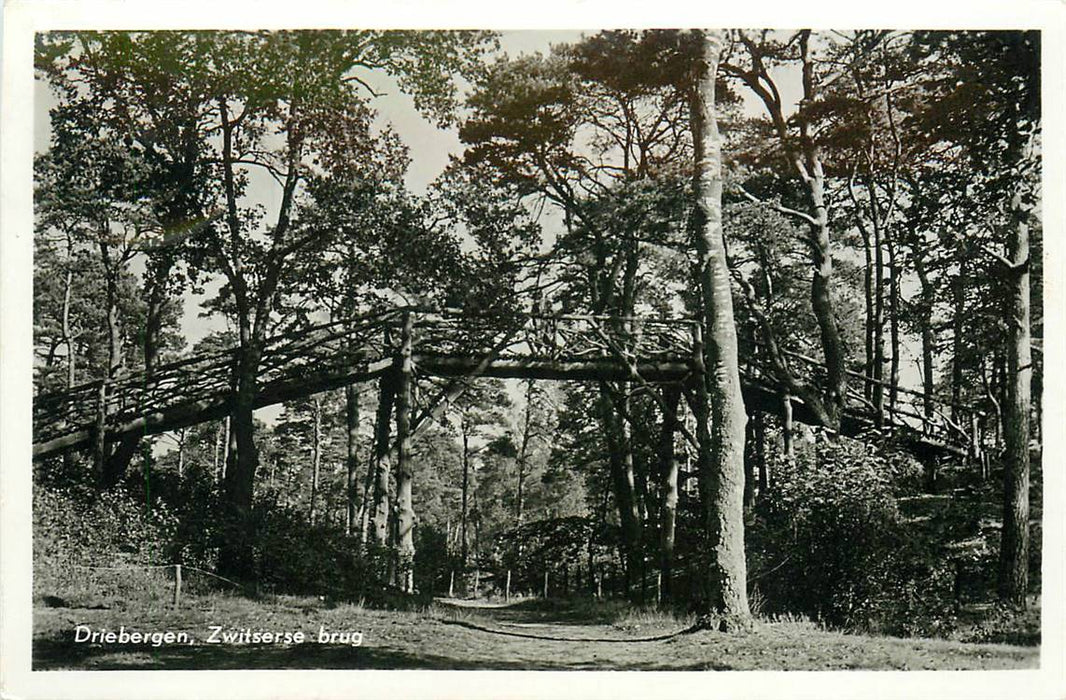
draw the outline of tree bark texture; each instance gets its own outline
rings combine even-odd
[[[391,420],[396,389],[396,377],[386,374],[379,382],[379,402],[377,411],[374,450],[374,494],[371,530],[371,542],[380,547],[386,546],[388,541],[389,515],[390,448]]]
[[[362,499],[358,498],[359,481],[358,476],[358,445],[360,416],[359,415],[359,388],[354,384],[350,384],[345,389],[346,433],[347,437],[346,450],[346,517],[345,524],[347,536],[353,535],[357,525],[357,500],[365,500],[366,494],[362,494]]]
[[[716,119],[715,82],[723,41],[720,33],[706,33],[703,43],[703,63],[697,89],[692,92],[691,116],[695,159],[694,185],[697,195],[694,228],[703,322],[705,328],[703,381],[710,404],[710,443],[702,448],[710,454],[699,477],[706,485],[704,490],[708,499],[704,504],[708,540],[713,550],[708,573],[712,607],[725,620],[745,620],[750,616],[747,597],[743,515],[744,452],[746,416],[739,376],[739,361],[729,273],[722,227],[722,208],[721,140]]]
[[[1010,333],[1008,360],[1008,396],[1004,413],[1004,437],[1005,447],[1003,524],[999,567],[998,590],[1000,599],[1020,608],[1025,607],[1028,587],[1029,513],[1029,482],[1030,460],[1029,449],[1032,363],[1031,359],[1029,237],[1026,213],[1015,203],[1015,221],[1008,239],[1008,258],[1012,266]]]
[[[662,423],[659,448],[661,505],[660,514],[660,552],[661,594],[662,600],[671,600],[671,582],[675,543],[679,469],[674,447],[674,441],[678,423],[677,412],[681,395],[680,387],[669,385],[663,389],[663,404],[665,408]]]
[[[413,593],[414,525],[413,494],[413,467],[411,457],[411,414],[413,402],[413,371],[412,350],[413,316],[408,312],[404,317],[402,334],[400,371],[396,405],[397,447],[397,493],[398,555],[399,559],[398,576],[401,587],[406,592]]]

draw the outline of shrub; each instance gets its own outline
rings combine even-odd
[[[913,461],[843,437],[835,441],[820,441],[798,454],[793,462],[777,456],[772,465],[774,480],[761,504],[749,533],[750,581],[759,588],[766,614],[800,614],[835,627],[851,628],[894,627],[903,608],[923,598],[918,567],[914,563],[894,495],[903,483],[912,482],[920,468]]]

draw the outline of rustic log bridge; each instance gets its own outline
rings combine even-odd
[[[698,326],[690,319],[630,318],[627,325],[641,328],[639,342],[610,337],[610,325],[601,317],[569,315],[512,317],[482,316],[406,308],[364,316],[357,322],[330,323],[278,336],[267,343],[260,366],[260,388],[254,407],[260,408],[375,379],[392,372],[449,378],[480,377],[576,381],[634,381],[646,384],[693,386],[702,366],[693,355],[693,338]],[[151,377],[136,372],[115,380],[106,409],[105,442],[114,442],[131,433],[152,435],[226,417],[232,408],[231,374],[236,350],[189,358],[156,368]],[[58,393],[35,397],[33,411],[34,435],[33,455],[36,460],[91,445],[96,431],[98,382],[89,382]],[[895,420],[893,425],[919,452],[972,454],[973,436],[935,411],[933,416],[899,407],[893,413],[914,419],[918,428]],[[741,382],[747,411],[781,414],[784,390],[766,369],[751,362]],[[853,401],[844,415],[840,433],[853,435],[873,427],[876,422],[868,406]],[[817,425],[817,417],[800,399],[790,397],[793,420]],[[795,353],[789,354],[809,365],[816,376],[817,360]],[[532,338],[548,321],[553,329],[552,336]],[[404,333],[404,317],[411,319],[408,333]],[[981,412],[964,406],[976,418]]]

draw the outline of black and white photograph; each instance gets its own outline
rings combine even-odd
[[[1062,290],[1054,280],[1062,229],[1061,141],[1061,111],[1062,7],[1018,21],[890,24],[863,22],[701,27],[696,13],[684,24],[597,22],[547,29],[476,19],[411,28],[403,19],[311,25],[244,18],[242,27],[177,19],[166,24],[23,22],[20,84],[5,61],[4,205],[21,197],[23,218],[4,218],[4,523],[4,566],[5,655],[31,698],[56,677],[68,698],[131,670],[149,697],[192,697],[170,671],[581,671],[473,683],[459,673],[365,687],[356,672],[328,691],[345,697],[624,697],[722,694],[788,696],[795,671],[827,672],[838,693],[863,671],[887,671],[884,696],[927,697],[908,683],[963,670],[967,688],[1004,693],[1024,678],[1034,697],[1062,697],[1062,609],[1062,477],[1045,445],[1060,445],[1062,380],[1044,337],[1061,335]],[[298,673],[224,682],[195,696],[317,697]],[[687,671],[655,690],[657,674],[629,673],[596,690],[600,671]],[[18,145],[9,124],[12,88],[26,96]]]

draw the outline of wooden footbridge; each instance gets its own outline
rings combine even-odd
[[[480,377],[626,381],[637,385],[688,384],[699,376],[694,358],[701,348],[701,325],[690,319],[518,315],[505,317],[402,308],[307,328],[274,337],[265,344],[259,369],[257,407],[264,407],[398,372],[408,352],[415,374],[460,379]],[[103,393],[100,380],[35,397],[33,407],[34,459],[92,445],[103,408],[106,442],[114,442],[129,434],[155,434],[226,416],[230,413],[238,348],[202,355],[157,367],[151,374],[130,373],[113,380]],[[930,411],[921,394],[900,389],[897,404],[879,421],[860,391],[850,390],[841,432],[854,435],[879,423],[928,453],[974,454],[979,444],[974,410],[957,406],[954,420],[939,402]],[[782,413],[788,400],[796,421],[814,423],[814,416],[800,400],[788,397],[769,371],[757,362],[743,361],[742,383],[747,410]],[[793,354],[791,360],[815,382],[820,368],[816,360]]]

